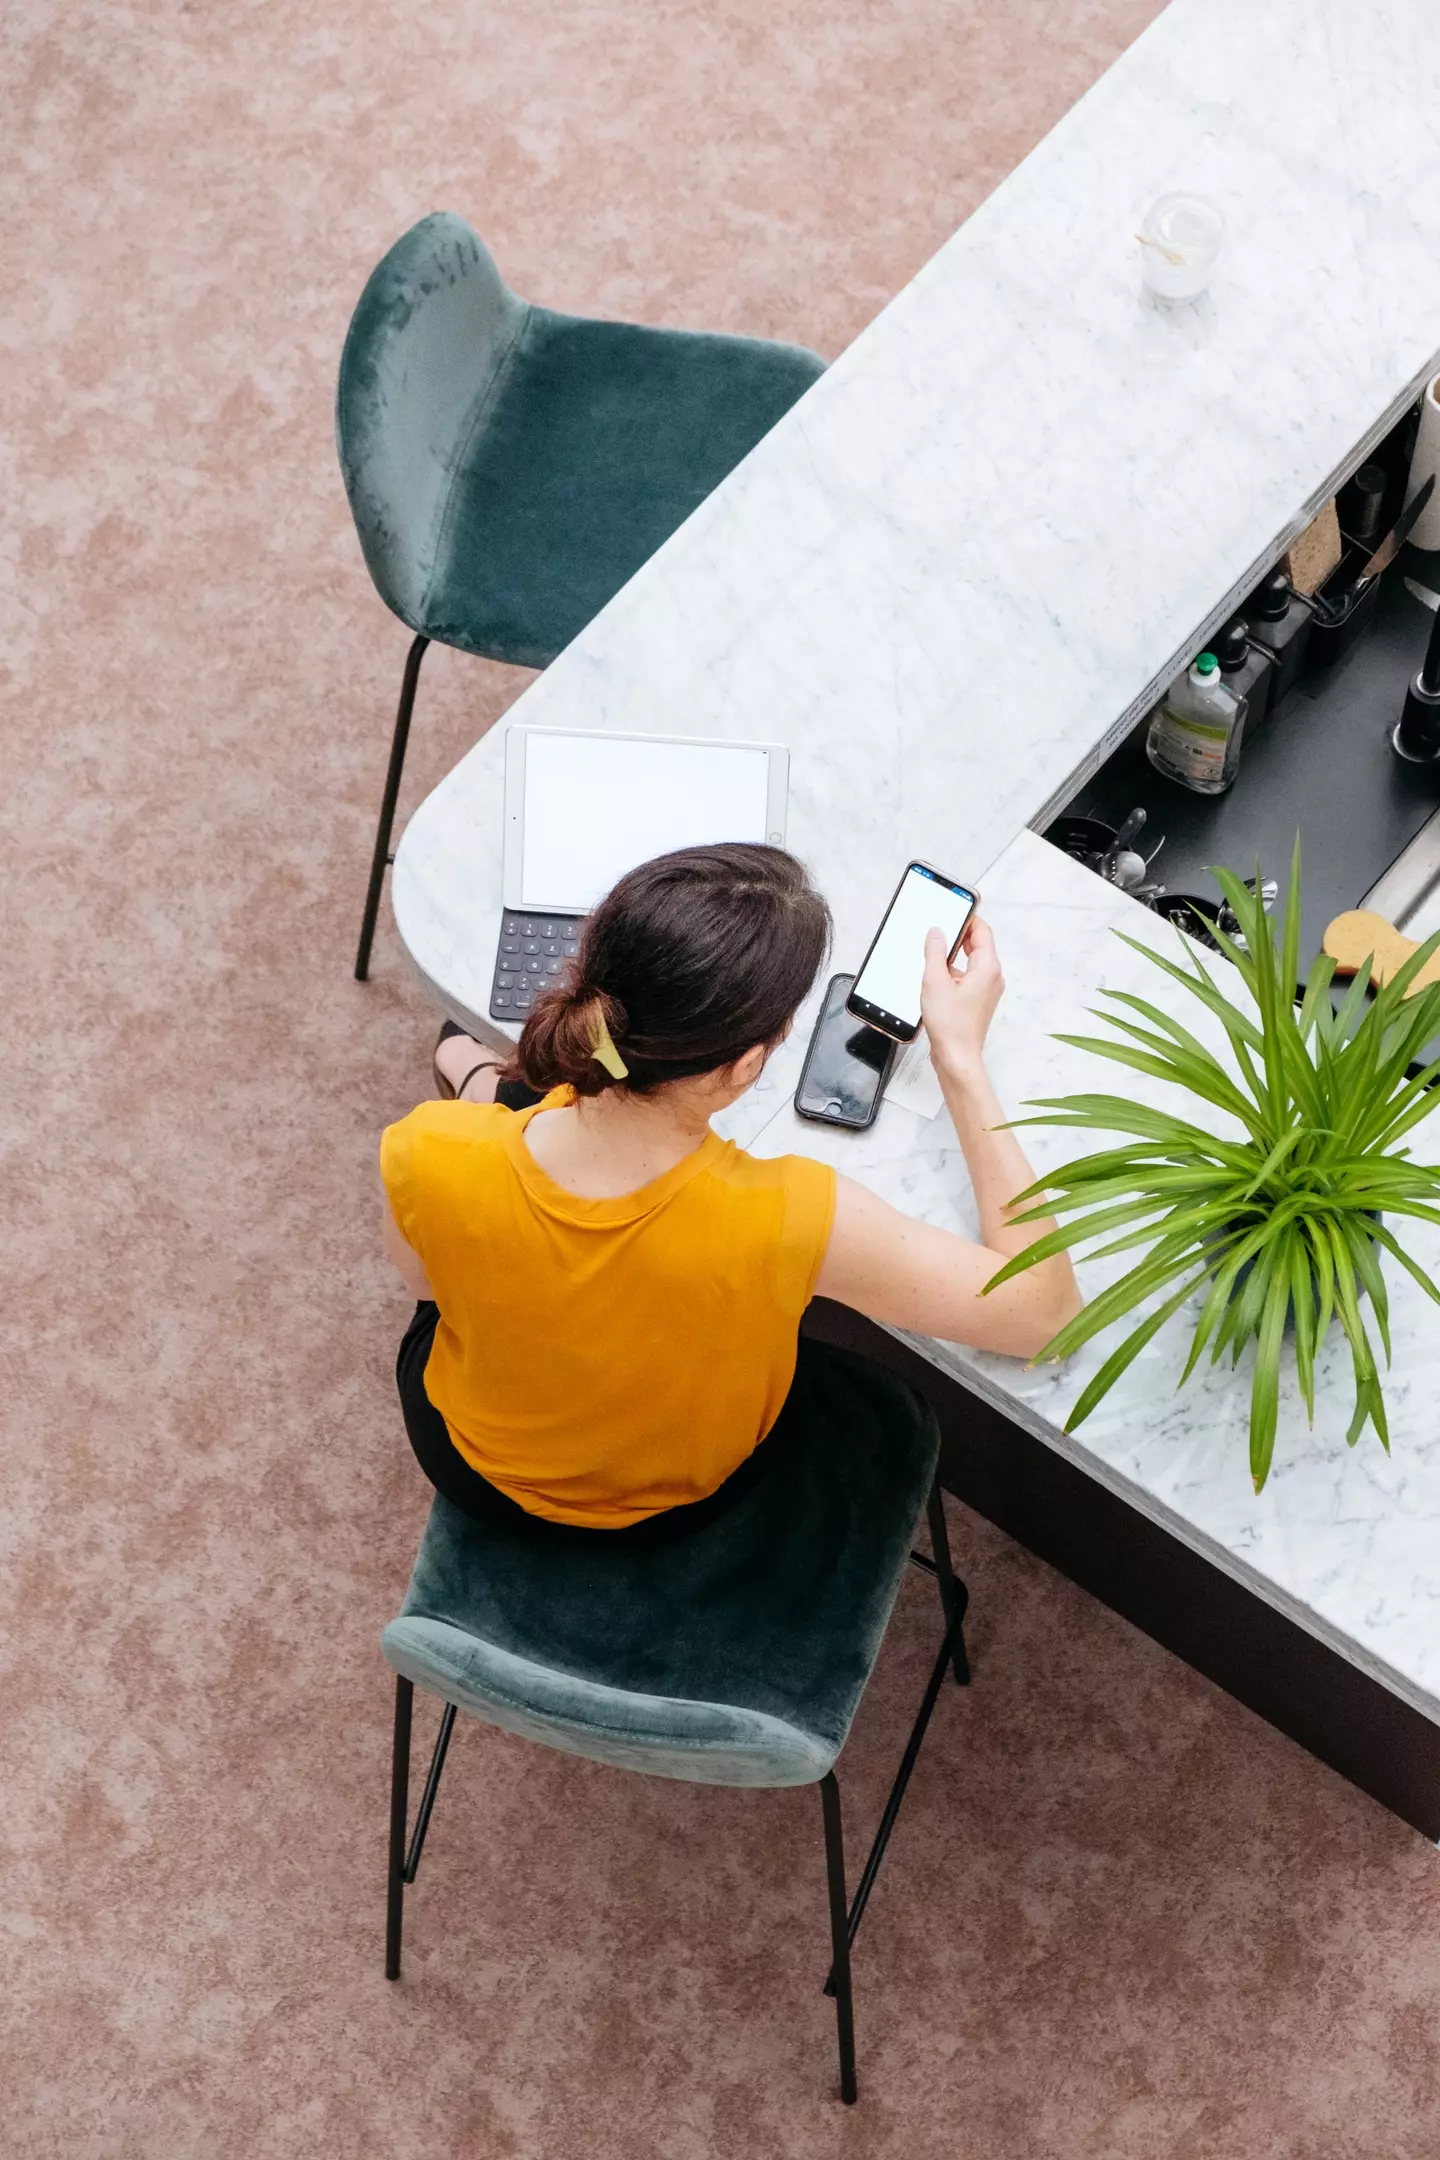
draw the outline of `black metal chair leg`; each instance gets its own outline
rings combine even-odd
[[[406,1884],[414,1884],[456,1716],[456,1705],[446,1703],[404,1866],[404,1880]]]
[[[406,1824],[413,1697],[413,1683],[397,1675],[395,1701],[390,1819],[385,1973],[388,1980],[398,1980],[400,1973],[406,1857]]]
[[[390,859],[390,840],[406,754],[409,730],[421,662],[430,641],[426,636],[417,634],[411,645],[405,666],[375,844],[354,971],[356,980],[366,981],[385,871]]]
[[[938,1471],[932,1483],[927,1503],[927,1513],[936,1572],[947,1631],[953,1638],[953,1668],[956,1684],[968,1685],[971,1675],[963,1634],[963,1621],[968,1602],[968,1589],[954,1573]]]
[[[847,2104],[854,2104],[858,2093],[855,2066],[850,1950],[850,1930],[847,1919],[842,1820],[838,1783],[832,1769],[820,1782],[825,1834],[828,1889],[832,1942],[832,1970],[836,2007],[841,2099]]]
[[[954,1650],[954,1640],[963,1616],[963,1607],[943,1640],[905,1750],[849,1911],[846,1933],[847,1947],[853,1944],[883,1859]],[[833,1963],[823,1992],[836,1993],[836,1968]]]

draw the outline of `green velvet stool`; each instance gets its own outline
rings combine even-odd
[[[335,413],[340,464],[365,558],[380,597],[415,634],[406,664],[355,970],[366,976],[421,660],[431,640],[504,662],[543,668],[569,643],[824,371],[824,363],[808,350],[772,342],[576,318],[535,306],[510,291],[480,238],[462,218],[437,212],[406,232],[372,273],[352,318],[341,361]]]
[[[966,1591],[953,1573],[937,1476],[938,1434],[931,1409],[898,1376],[855,1354],[801,1339],[795,1386],[803,1395],[803,1432],[721,1516],[666,1544],[611,1543],[601,1534],[565,1534],[532,1524],[483,1526],[436,1497],[401,1614],[383,1633],[384,1654],[397,1673],[385,1973],[399,1979],[404,1887],[415,1879],[458,1707],[504,1730],[631,1772],[737,1787],[820,1786],[826,1844],[832,1963],[826,1990],[835,1995],[842,2098],[856,2099],[850,1951],[948,1666],[968,1681],[963,1639]],[[944,1616],[943,1640],[871,1851],[848,1909],[836,1760],[877,1656],[908,1557],[937,1575]],[[412,1830],[407,1829],[413,1687],[419,1684],[447,1704]],[[933,1559],[910,1552],[918,1515],[927,1507]]]

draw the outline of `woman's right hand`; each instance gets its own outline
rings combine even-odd
[[[949,964],[945,939],[939,928],[931,928],[926,937],[921,1012],[936,1070],[958,1080],[980,1071],[987,1031],[1005,987],[992,932],[979,915],[973,915],[960,942],[965,964],[962,972]]]
[[[1004,986],[992,936],[986,923],[973,917],[962,940],[964,970],[947,965],[947,942],[937,929],[928,934],[921,1006],[934,1064],[969,1173],[981,1231],[978,1244],[900,1213],[861,1185],[839,1177],[834,1224],[816,1290],[888,1326],[1030,1359],[1038,1355],[1082,1307],[1069,1255],[1057,1253],[987,1294],[987,1285],[1000,1266],[1057,1227],[1052,1219],[1012,1222],[1016,1196],[1036,1183],[1034,1175],[982,1065],[984,1043]]]

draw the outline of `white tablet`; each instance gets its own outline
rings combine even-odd
[[[503,903],[507,909],[580,916],[588,913],[624,872],[659,854],[683,847],[730,841],[784,843],[788,787],[788,752],[778,745],[550,729],[513,724],[506,737]]]

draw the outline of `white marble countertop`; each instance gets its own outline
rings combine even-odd
[[[1440,340],[1440,11],[1432,0],[1176,0],[521,700],[514,713],[532,724],[781,740],[792,752],[788,842],[809,864],[836,911],[838,965],[857,954],[910,854],[981,883],[1011,952],[1004,1060],[1012,1096],[1094,1083],[1048,1041],[1051,996],[1085,998],[1122,950],[1106,934],[1114,907],[1145,917],[1026,835],[1148,703],[1429,375]],[[1417,1552],[1440,1508],[1416,1502],[1422,1438],[1400,1405],[1435,1331],[1396,1286],[1395,1459],[1368,1440],[1348,1455],[1338,1383],[1312,1439],[1285,1422],[1267,1493],[1252,1501],[1244,1459],[1244,1379],[1213,1378],[1172,1403],[1167,1382],[1180,1330],[1171,1330],[1073,1442],[1059,1436],[1075,1373],[1037,1375],[930,1344],[930,1354],[1440,1721],[1440,1651],[1428,1616],[1440,1569]],[[396,853],[393,906],[407,950],[448,1011],[483,1028],[499,912],[502,730],[494,730],[419,807]],[[1202,189],[1225,210],[1227,241],[1206,299],[1169,310],[1142,294],[1134,232],[1150,199],[1176,185]],[[964,1175],[934,1131],[892,1106],[863,1147],[863,1175],[916,1211],[963,1222]],[[801,1053],[795,1041],[732,1122],[737,1139],[822,1150],[825,1138],[782,1113]],[[1051,974],[1023,955],[1043,919],[1056,940]]]
[[[1287,1360],[1273,1469],[1263,1493],[1253,1494],[1247,1458],[1251,1356],[1236,1369],[1207,1362],[1177,1394],[1194,1311],[1166,1325],[1072,1438],[1062,1433],[1070,1407],[1124,1330],[1112,1329],[1066,1364],[1028,1370],[1003,1357],[909,1336],[915,1348],[1429,1716],[1440,1720],[1440,1330],[1435,1309],[1403,1271],[1385,1259],[1396,1359],[1386,1380],[1391,1454],[1368,1427],[1352,1452],[1344,1441],[1354,1397],[1347,1345],[1337,1327],[1317,1360],[1317,1421],[1311,1431]],[[1113,932],[1122,930],[1172,957],[1184,946],[1178,931],[1025,831],[990,871],[985,902],[1005,967],[1007,990],[990,1037],[988,1063],[1006,1110],[1019,1116],[1026,1101],[1080,1091],[1117,1093],[1211,1122],[1190,1098],[1051,1039],[1055,1032],[1105,1035],[1092,1021],[1100,986],[1127,990],[1161,1003],[1229,1063],[1219,1026]],[[831,1162],[908,1212],[974,1237],[979,1227],[959,1147],[945,1111],[929,1122],[887,1102],[868,1133],[847,1133],[799,1119],[781,1083],[769,1122],[747,1142],[758,1155],[804,1152]],[[1034,1127],[1021,1135],[1038,1172],[1110,1142],[1105,1136]],[[1440,1280],[1440,1229],[1404,1224],[1404,1244]],[[1079,1268],[1087,1296],[1123,1272],[1126,1260]],[[1431,1148],[1419,1133],[1421,1157],[1440,1149],[1440,1111]],[[854,967],[859,953],[838,948],[835,965]],[[1229,965],[1211,955],[1207,963],[1224,979]]]

